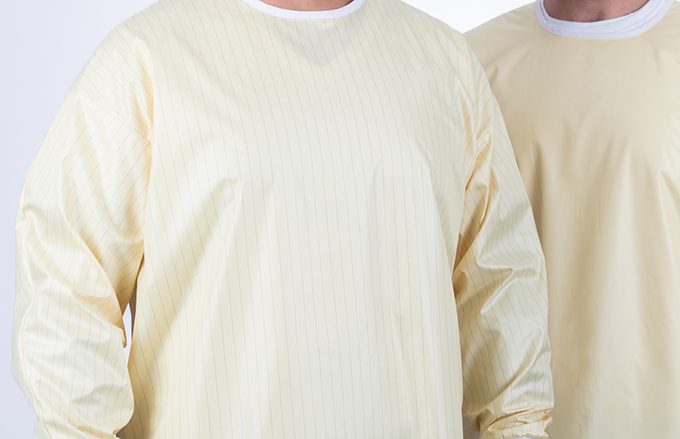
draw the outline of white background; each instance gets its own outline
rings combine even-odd
[[[14,380],[10,370],[11,334],[14,294],[14,266],[15,244],[14,228],[19,196],[26,172],[67,90],[91,54],[111,28],[124,19],[151,4],[152,0],[23,0],[17,1],[1,0],[0,7],[0,113],[0,144],[5,159],[0,164],[3,183],[0,188],[0,243],[0,277],[2,281],[0,292],[0,437],[15,439],[32,438],[34,414]],[[525,0],[406,0],[412,4],[441,19],[462,33],[504,12],[529,2]]]

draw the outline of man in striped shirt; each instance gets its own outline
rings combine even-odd
[[[460,33],[398,0],[310,1],[208,0],[161,0],[113,28],[71,87],[26,177],[17,217],[17,291],[13,364],[16,377],[38,413],[37,436],[59,438],[462,438],[461,409],[486,438],[544,437],[552,405],[545,266],[531,212],[499,110],[483,72]],[[129,303],[133,317],[132,338],[127,339],[121,314]],[[123,348],[130,343],[128,362]]]

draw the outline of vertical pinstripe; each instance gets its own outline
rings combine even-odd
[[[397,438],[462,438],[461,411],[483,430],[483,438],[543,436],[552,404],[544,262],[531,213],[501,117],[482,70],[458,32],[397,0],[369,1],[345,17],[299,20],[269,15],[237,0],[162,0],[113,28],[75,81],[27,175],[17,217],[17,288],[14,371],[39,416],[36,430],[42,437],[201,438]],[[125,369],[122,311],[129,302],[134,316],[129,363]]]

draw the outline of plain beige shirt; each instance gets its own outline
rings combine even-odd
[[[461,35],[423,13],[395,0],[372,0],[351,5],[331,17],[305,13],[285,14],[238,0],[161,0],[113,29],[71,87],[27,175],[17,215],[17,287],[13,363],[15,374],[38,414],[38,437],[60,439],[115,437],[144,439],[263,438],[462,438],[461,409],[487,438],[543,437],[552,402],[547,331],[547,299],[544,261],[528,200],[499,111],[484,74]],[[133,312],[132,337],[126,341],[122,313],[129,302]]]
[[[548,269],[549,317],[555,397],[554,422],[549,430],[554,439],[676,439],[680,437],[680,4],[654,0],[641,12],[639,24],[631,21],[637,16],[593,26],[566,26],[552,22],[566,33],[591,34],[585,37],[556,35],[540,25],[535,4],[526,5],[472,31],[467,37],[485,67],[504,114],[522,176],[531,199]],[[655,8],[664,8],[661,20],[653,24]],[[615,37],[619,33],[637,32],[635,36]]]

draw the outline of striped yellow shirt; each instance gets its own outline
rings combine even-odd
[[[243,0],[161,0],[116,26],[97,49],[68,92],[26,177],[17,217],[17,279],[13,363],[15,375],[37,412],[36,435],[45,438],[462,438],[462,411],[488,438],[543,437],[552,404],[545,267],[530,207],[499,111],[482,70],[460,34],[398,0],[357,0],[333,12],[284,11]],[[129,303],[133,314],[132,338],[126,341],[122,313]],[[127,366],[124,347],[130,345]]]

